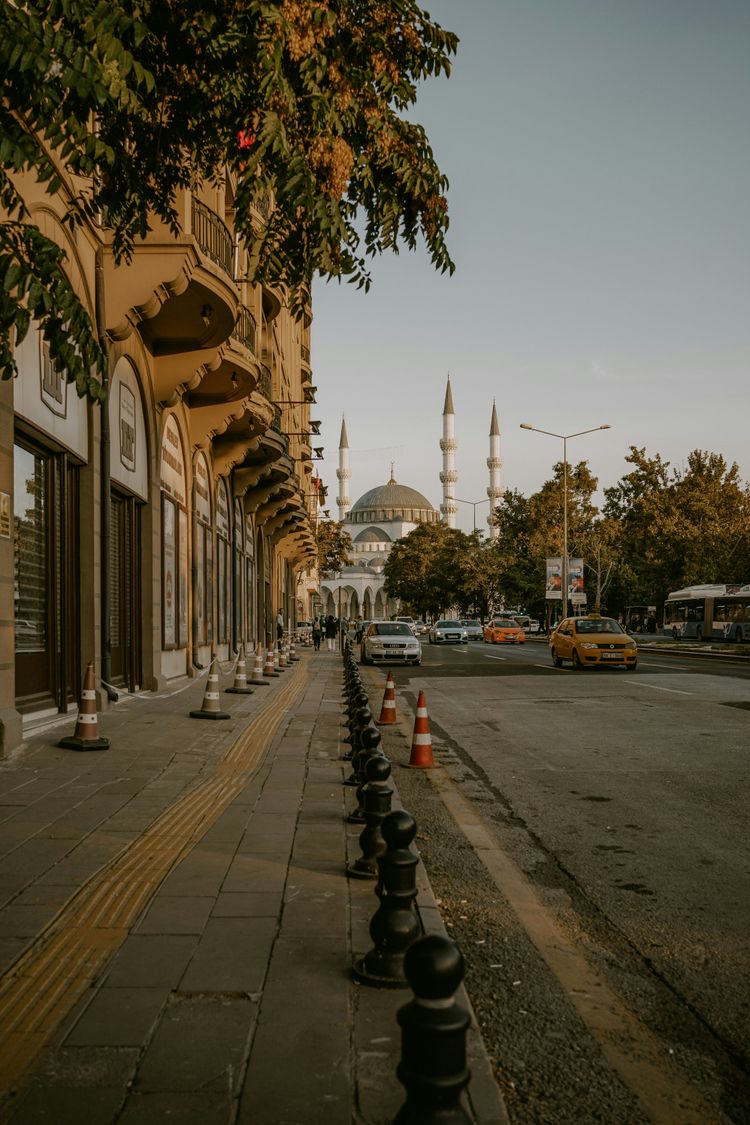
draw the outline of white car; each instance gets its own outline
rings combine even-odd
[[[484,638],[484,630],[481,622],[473,619],[469,619],[467,620],[462,620],[461,625],[465,628],[468,640],[477,640],[482,641]]]
[[[398,661],[417,665],[421,663],[422,652],[420,642],[406,622],[376,621],[369,624],[362,638],[360,653],[360,663],[364,665],[381,661],[391,662]]]
[[[459,620],[451,619],[441,619],[434,623],[429,634],[429,644],[452,643],[461,644],[468,643],[468,637],[467,630]]]

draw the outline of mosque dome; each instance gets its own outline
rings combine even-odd
[[[440,518],[439,514],[422,494],[415,489],[397,483],[392,476],[388,483],[370,490],[358,499],[347,514],[347,522],[356,523],[397,520],[412,522],[438,522]]]
[[[386,532],[379,528],[367,528],[357,534],[354,540],[355,543],[390,543],[391,539]]]

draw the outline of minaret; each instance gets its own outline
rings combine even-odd
[[[495,403],[493,398],[491,425],[489,436],[490,440],[490,455],[487,460],[487,466],[489,470],[489,485],[487,492],[490,501],[488,521],[490,541],[499,537],[499,529],[493,522],[493,515],[502,497],[502,491],[500,473],[502,462],[500,455],[500,433]]]
[[[457,446],[454,434],[454,408],[451,389],[450,374],[448,376],[443,415],[443,437],[439,444],[443,455],[442,460],[443,470],[440,474],[440,480],[443,486],[443,502],[440,507],[444,523],[451,528],[455,528],[457,505],[455,501],[455,484],[458,479],[458,474],[455,468],[455,453]]]
[[[338,508],[339,521],[344,521],[351,506],[348,483],[350,478],[349,459],[349,446],[344,416],[342,414],[342,423],[339,446],[339,467],[336,473],[339,483],[339,495],[336,500]]]

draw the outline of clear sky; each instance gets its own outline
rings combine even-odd
[[[388,479],[392,460],[396,478],[440,504],[440,440],[446,376],[450,371],[456,412],[458,497],[474,502],[486,497],[488,442],[492,400],[496,398],[502,436],[503,486],[531,493],[549,478],[563,443],[518,429],[521,422],[564,434],[608,423],[613,429],[569,442],[569,460],[587,459],[602,488],[622,477],[629,445],[643,446],[679,466],[695,447],[721,453],[750,480],[750,4],[743,0],[441,0],[425,4],[432,17],[462,39],[450,80],[429,81],[410,116],[425,125],[441,168],[449,178],[450,247],[457,269],[452,278],[433,273],[425,250],[375,260],[370,294],[339,284],[314,284],[312,360],[326,459],[317,466],[329,488],[330,514],[336,515],[338,443],[342,412],[346,415],[350,446],[351,500]],[[471,530],[472,507],[460,504],[458,526]],[[488,505],[480,505],[476,516],[483,527]]]

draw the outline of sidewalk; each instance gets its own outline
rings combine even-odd
[[[371,946],[367,925],[377,903],[372,883],[344,877],[345,858],[358,855],[358,829],[344,822],[355,795],[341,783],[349,768],[343,761],[340,655],[301,650],[301,660],[274,682],[245,697],[221,694],[229,722],[189,720],[188,711],[201,705],[206,680],[188,681],[166,693],[128,699],[100,718],[100,733],[112,739],[109,751],[80,753],[55,748],[54,742],[73,731],[74,719],[30,740],[13,759],[0,764],[0,1016],[0,1120],[22,1125],[46,1121],[58,1125],[154,1125],[158,1123],[266,1125],[387,1125],[405,1098],[395,1074],[401,1047],[396,1011],[412,997],[410,991],[377,990],[352,982],[350,964]],[[508,1121],[476,1028],[468,1038],[472,1078],[467,1102],[476,1121],[493,1125]],[[418,902],[424,930],[445,932],[421,864]],[[227,665],[221,687],[233,682]]]

